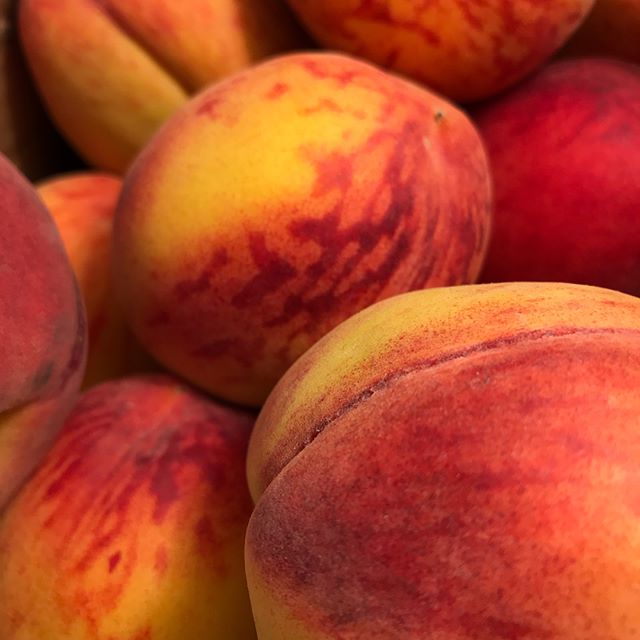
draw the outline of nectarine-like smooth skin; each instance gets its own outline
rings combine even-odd
[[[594,0],[451,0],[445,2],[405,0],[288,0],[291,6],[318,41],[331,48],[350,53],[411,77],[457,101],[471,101],[490,96],[515,83],[542,63],[567,40],[593,6]]]
[[[597,0],[593,10],[584,23],[568,43],[563,53],[568,55],[609,56],[617,57],[640,65],[640,0]]]
[[[150,368],[150,363],[126,325],[124,315],[117,304],[112,290],[111,255],[114,213],[122,184],[121,179],[113,175],[95,172],[81,172],[50,178],[38,185],[38,192],[56,222],[82,293],[87,312],[89,339],[89,350],[83,386],[85,388],[106,380]]]
[[[525,638],[564,640],[630,640],[640,631],[637,591],[640,569],[640,300],[622,293],[577,285],[513,283],[449,288],[408,293],[373,305],[340,325],[299,359],[277,385],[259,416],[249,447],[248,475],[256,505],[246,537],[246,559],[250,593],[260,640],[328,640],[333,638],[403,640],[487,640]]]
[[[133,328],[143,345],[164,365],[214,394],[242,403],[260,404],[287,367],[321,336],[350,315],[377,300],[411,289],[471,282],[477,277],[486,247],[490,225],[490,180],[482,142],[466,117],[450,103],[360,61],[334,54],[300,54],[271,60],[209,88],[172,118],[140,155],[127,175],[116,217],[114,244],[116,283]]]
[[[23,48],[39,89],[50,112],[60,129],[75,147],[91,164],[108,171],[123,172],[134,156],[163,121],[186,101],[189,94],[268,55],[292,48],[302,42],[299,29],[280,0],[49,0],[20,0],[19,26]]]
[[[640,180],[640,68],[612,60],[585,59],[555,63],[507,95],[483,107],[474,114],[489,153],[495,188],[495,221],[482,281],[540,280],[580,283],[606,287],[640,296]]]
[[[57,441],[42,465],[7,510],[0,526],[0,636],[4,640],[197,640],[208,638],[251,640],[255,637],[243,567],[243,535],[252,506],[243,469],[252,416],[218,405],[168,377],[138,377],[103,383],[84,394],[68,419]]]
[[[0,210],[2,222],[0,243],[0,510],[19,485],[35,467],[53,440],[76,395],[84,370],[86,351],[86,324],[84,308],[78,288],[60,237],[53,221],[32,187],[7,159],[0,155]]]

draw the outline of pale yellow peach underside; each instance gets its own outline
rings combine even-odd
[[[258,418],[248,457],[248,476],[253,499],[257,500],[264,490],[260,473],[263,466],[280,444],[292,440],[291,435],[318,423],[380,379],[426,360],[500,338],[508,338],[522,332],[578,327],[584,329],[597,328],[640,329],[640,301],[634,297],[601,288],[556,283],[510,283],[491,285],[477,285],[432,289],[404,294],[371,306],[344,322],[308,351],[289,371],[275,388]]]
[[[378,127],[385,124],[382,114],[389,98],[372,88],[352,85],[343,86],[335,80],[314,78],[301,67],[284,60],[233,78],[199,97],[166,125],[136,168],[134,195],[126,199],[121,211],[124,217],[138,213],[131,236],[126,239],[129,255],[137,256],[140,264],[170,264],[204,237],[232,238],[242,238],[247,229],[263,229],[276,234],[301,206],[309,216],[325,213],[342,197],[338,191],[314,200],[312,193],[317,175],[309,155],[335,152],[346,155],[356,153]],[[216,119],[195,113],[206,101],[219,93],[221,100],[215,107]],[[271,100],[266,97],[280,82],[289,88],[279,97]],[[327,99],[345,110],[341,113],[322,106]],[[366,179],[370,176],[356,176],[355,180]],[[312,114],[303,114],[306,109],[314,110]]]

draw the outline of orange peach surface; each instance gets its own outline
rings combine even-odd
[[[490,187],[486,156],[474,127],[458,109],[432,94],[359,61],[333,54],[300,54],[274,59],[208,89],[168,122],[138,158],[126,178],[116,217],[114,244],[116,283],[134,330],[146,348],[163,364],[213,393],[241,403],[260,404],[286,368],[317,339],[341,321],[374,301],[411,289],[468,282],[476,278],[485,251],[490,221]]]
[[[616,56],[640,64],[640,0],[597,0],[594,9],[585,22],[568,44],[565,53],[571,54]]]
[[[135,339],[126,327],[124,317],[112,294],[111,277],[111,252],[113,221],[116,204],[121,188],[121,179],[107,174],[87,172],[54,177],[38,185],[38,192],[50,211],[58,227],[80,286],[87,310],[89,337],[89,352],[83,387],[87,386],[150,366]]]
[[[157,127],[194,91],[228,74],[276,52],[292,48],[300,42],[298,28],[280,0],[59,0],[20,0],[20,33],[27,59],[45,102],[61,130],[88,161],[110,171],[122,171]]]
[[[407,75],[456,100],[467,101],[488,97],[514,83],[538,66],[563,44],[584,18],[595,0],[449,0],[445,2],[408,0],[289,0],[289,3],[316,38],[326,46],[351,53]]]
[[[249,640],[255,637],[243,568],[243,537],[251,506],[244,473],[244,461],[252,417],[215,404],[166,377],[144,377],[105,383],[84,394],[71,414],[49,456],[7,510],[0,525],[0,633],[2,640],[199,640],[210,638]]]
[[[374,305],[340,325],[296,362],[278,384],[260,414],[249,446],[248,475],[256,505],[246,539],[247,573],[259,640],[325,640],[344,637],[350,640],[526,640],[630,640],[640,634],[640,466],[640,299],[612,291],[576,285],[519,283],[448,288],[409,293]]]
[[[35,467],[53,440],[75,397],[83,375],[85,361],[86,325],[83,304],[61,240],[54,223],[32,187],[4,157],[0,156],[0,209],[2,224],[0,241],[0,511],[17,487]]]

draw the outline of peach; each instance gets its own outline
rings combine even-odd
[[[111,640],[202,640],[206,638],[249,640],[255,637],[243,567],[243,537],[251,507],[244,471],[245,452],[253,417],[218,405],[167,377],[139,377],[104,383],[83,394],[47,458],[7,510],[0,527],[0,636],[5,640]]]
[[[111,251],[113,224],[116,204],[121,190],[121,179],[115,176],[94,172],[83,172],[50,178],[38,185],[38,192],[51,213],[57,225],[82,292],[87,312],[89,340],[89,350],[83,387],[88,387],[100,382],[127,374],[152,368],[150,363],[126,325],[124,315],[114,299],[111,281]]]
[[[640,295],[640,217],[637,210],[640,197],[640,111],[636,106],[640,101],[640,69],[617,61],[594,60],[576,60],[552,64],[528,82],[507,95],[479,109],[474,116],[489,151],[495,186],[495,224],[482,280],[490,281],[535,280],[572,282],[602,286]]]
[[[490,220],[490,182],[485,154],[475,129],[458,109],[432,94],[359,61],[333,54],[296,54],[263,63],[208,89],[172,118],[136,160],[127,176],[116,216],[114,246],[116,284],[133,329],[144,346],[165,366],[215,395],[241,403],[259,405],[288,366],[316,340],[348,316],[375,301],[410,289],[470,282],[478,275],[486,245]]]
[[[280,0],[114,0],[20,0],[20,34],[27,59],[45,103],[60,129],[74,146],[90,163],[108,171],[121,172],[160,124],[186,100],[188,95],[217,80],[266,56],[297,46],[302,40],[297,26]]]
[[[0,155],[0,206],[3,227],[0,236],[0,413],[0,511],[17,488],[33,470],[51,444],[74,400],[84,372],[86,345],[86,326],[84,308],[70,265],[54,223],[32,187],[7,159]]]
[[[571,55],[606,56],[617,57],[640,64],[640,0],[597,0],[593,10],[585,22],[577,32],[569,41],[562,53]]]
[[[280,381],[260,413],[249,445],[248,470],[251,491],[257,503],[248,527],[244,557],[259,640],[328,640],[333,638],[403,640],[495,640],[499,639],[630,640],[640,632],[637,586],[640,582],[640,300],[622,293],[579,285],[540,283],[513,283],[443,288],[409,293],[375,304],[340,325],[301,357]]]
[[[517,82],[545,61],[568,39],[593,6],[595,0],[529,0],[517,2],[501,0],[429,2],[409,0],[287,0],[302,21],[319,42],[334,49],[351,53],[408,76],[458,101],[473,101],[490,96]]]

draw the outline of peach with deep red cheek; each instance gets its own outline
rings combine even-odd
[[[137,160],[126,178],[116,222],[115,265],[119,290],[138,338],[163,364],[210,391],[241,403],[260,404],[287,367],[322,335],[360,308],[401,291],[473,281],[478,274],[488,239],[491,194],[485,156],[480,140],[464,115],[448,102],[365,64],[342,56],[305,54],[273,60],[207,90],[171,120]],[[177,212],[185,212],[191,222],[178,229]],[[194,188],[188,193],[179,185],[186,178]]]
[[[153,366],[149,357],[143,351],[126,325],[123,313],[116,301],[111,282],[111,257],[114,213],[122,184],[121,179],[113,175],[94,172],[84,172],[53,177],[37,185],[38,192],[52,215],[60,233],[83,296],[87,313],[89,340],[89,349],[83,387],[87,388],[102,381],[122,376],[129,373],[149,371]]]
[[[473,115],[489,154],[494,182],[495,206],[493,233],[481,278],[485,282],[524,280],[581,283],[611,288],[635,295],[640,294],[640,220],[636,213],[640,190],[637,179],[640,167],[640,70],[631,65],[612,60],[585,59],[556,62],[508,94],[480,107]]]
[[[444,3],[409,0],[389,0],[385,2],[345,2],[341,0],[288,0],[291,6],[308,29],[321,44],[332,49],[347,52],[412,78],[458,101],[475,101],[495,94],[518,81],[541,64],[563,45],[584,19],[593,5],[595,0],[558,0],[554,2],[510,2],[506,0],[491,0],[481,3],[459,0]]]
[[[245,451],[253,417],[213,403],[168,377],[147,377],[106,383],[86,392],[71,415],[49,456],[8,510],[0,528],[0,591],[4,605],[0,614],[1,636],[14,639],[41,637],[54,633],[66,638],[148,637],[196,639],[216,631],[240,639],[255,637],[248,604],[242,558],[243,535],[251,507],[243,471]]]
[[[84,307],[70,265],[54,223],[30,184],[5,158],[0,157],[0,196],[3,230],[0,239],[0,253],[2,260],[0,283],[0,366],[0,509],[34,468],[50,445],[75,398],[83,374],[86,350],[86,324]]]
[[[634,382],[640,374],[640,350],[637,330],[522,340],[416,371],[379,388],[328,425],[273,481],[258,501],[247,536],[248,573],[259,636],[265,640],[286,636],[291,629],[306,629],[304,640],[339,636],[401,638],[441,637],[475,640],[524,638],[631,637],[640,624],[632,587],[640,573],[638,523],[640,512],[628,489],[640,481],[635,462],[640,450],[635,418],[639,408]],[[573,383],[548,384],[554,370]]]

